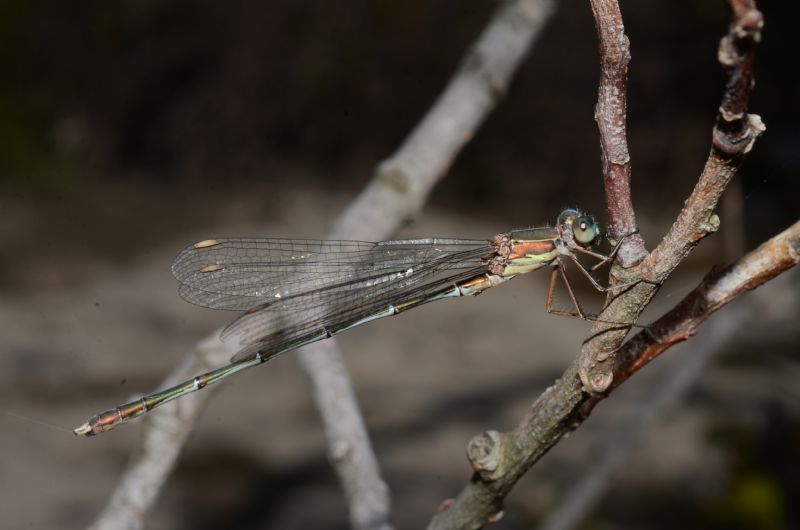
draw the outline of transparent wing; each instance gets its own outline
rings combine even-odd
[[[444,272],[425,271],[422,276],[426,281],[396,283],[391,286],[382,287],[380,291],[369,297],[343,296],[333,303],[314,306],[305,311],[284,313],[256,308],[240,317],[222,331],[223,341],[235,336],[243,348],[232,358],[233,362],[253,356],[258,352],[263,356],[271,357],[296,348],[300,344],[311,342],[367,321],[381,314],[388,317],[390,307],[417,300],[423,300],[453,286],[456,282],[485,273],[485,266],[472,269]]]
[[[338,296],[337,292],[369,289],[377,285],[402,279],[398,274],[411,275],[420,264],[435,261],[441,267],[469,268],[481,265],[480,256],[489,254],[493,251],[486,241],[441,239],[400,240],[377,243],[352,241],[296,240],[245,238],[206,240],[186,248],[177,257],[172,267],[173,275],[180,281],[179,294],[193,304],[215,309],[246,310],[263,305],[282,310],[291,310]],[[280,305],[270,304],[282,300]]]
[[[347,241],[259,239],[237,238],[204,241],[189,247],[180,253],[173,265],[173,274],[181,283],[179,290],[182,297],[195,304],[218,309],[249,310],[223,330],[222,339],[237,337],[241,344],[252,346],[236,356],[260,350],[280,349],[282,345],[296,342],[309,334],[331,332],[359,321],[391,305],[423,296],[459,279],[485,271],[485,259],[492,255],[493,249],[487,241],[442,239],[397,240],[378,243]]]

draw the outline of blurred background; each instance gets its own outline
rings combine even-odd
[[[499,4],[495,2],[307,1],[236,2],[127,0],[78,2],[3,0],[0,4],[0,385],[4,426],[0,435],[0,507],[4,528],[81,528],[89,524],[106,502],[139,439],[141,425],[135,422],[93,440],[77,439],[68,431],[95,413],[154,389],[193,344],[235,316],[188,305],[179,298],[169,268],[176,252],[193,241],[218,236],[320,237],[428,109]],[[588,512],[580,528],[800,528],[800,331],[796,319],[800,275],[793,271],[735,303],[745,324],[725,329],[726,309],[713,317],[697,339],[669,352],[601,405],[586,425],[554,449],[517,487],[497,528],[536,528],[626,431],[619,427],[669,374],[720,332],[731,335],[684,396],[665,408],[604,484],[601,502]],[[549,316],[544,311],[547,274],[541,272],[474,299],[437,304],[353,330],[340,339],[390,491],[398,528],[423,527],[442,499],[456,495],[470,474],[463,450],[470,437],[486,429],[509,430],[576,354],[588,326],[580,321]],[[463,151],[421,215],[402,229],[401,236],[490,237],[499,231],[552,222],[564,206],[578,206],[604,217],[598,141],[593,115],[599,70],[594,26],[588,2],[562,2],[498,108]],[[149,528],[347,528],[346,504],[325,456],[321,430],[303,377],[290,354],[225,384],[202,416],[149,522]],[[628,128],[633,165],[633,195],[642,232],[652,249],[680,209],[707,157],[723,79],[715,55],[728,18],[720,0],[627,2],[622,8],[631,45]],[[714,264],[733,260],[798,219],[800,142],[796,37],[797,4],[760,0],[767,24],[757,54],[757,88],[750,107],[768,126],[722,202],[720,231],[702,243],[664,287],[645,322],[678,302]],[[599,295],[583,286],[581,299],[598,303]]]

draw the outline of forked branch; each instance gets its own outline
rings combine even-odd
[[[697,183],[667,234],[654,250],[638,265],[630,269],[616,268],[611,272],[623,282],[642,281],[637,285],[618,297],[609,297],[601,319],[610,322],[634,322],[657,292],[664,281],[702,239],[719,228],[719,219],[714,212],[722,194],[757,138],[765,129],[760,116],[745,113],[753,85],[754,52],[763,26],[763,18],[752,0],[730,0],[731,20],[728,33],[720,40],[718,59],[726,76],[725,86],[712,135],[712,143],[710,153]],[[599,323],[592,328],[592,339],[585,343],[581,353],[581,380],[590,393],[603,393],[613,381],[613,355],[628,331]],[[597,3],[607,4],[612,0],[591,0]],[[625,203],[623,199],[612,197],[610,201]],[[598,19],[598,30],[605,27]],[[608,31],[616,31],[613,26],[608,26]]]
[[[732,16],[728,34],[721,40],[719,58],[726,75],[726,84],[713,134],[710,155],[695,188],[663,241],[648,255],[640,238],[633,238],[611,274],[622,282],[639,281],[619,296],[611,296],[575,362],[533,404],[527,416],[514,431],[503,433],[491,431],[475,437],[468,447],[468,456],[475,473],[456,499],[445,502],[430,524],[431,529],[477,528],[502,516],[502,503],[519,478],[563,437],[580,425],[600,399],[644,365],[649,358],[692,333],[705,317],[737,296],[798,263],[798,223],[723,273],[708,277],[695,294],[658,321],[655,333],[642,332],[617,354],[629,328],[612,323],[634,322],[656,293],[661,284],[702,238],[716,230],[720,222],[713,213],[724,189],[764,128],[759,117],[745,113],[752,88],[753,51],[761,33],[762,17],[750,0],[729,0]],[[629,51],[617,0],[591,0],[600,42],[601,78],[596,117],[600,131],[603,167],[611,235],[618,238],[635,230],[636,224],[630,196],[630,164],[625,133],[625,90]],[[671,331],[682,330],[676,337]]]

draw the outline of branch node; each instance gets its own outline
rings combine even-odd
[[[800,262],[800,237],[796,237],[791,239],[790,239],[787,245],[787,249],[790,256],[792,260],[796,262]]]
[[[488,430],[472,438],[467,447],[467,457],[474,471],[480,474],[483,479],[487,481],[492,481],[496,479],[496,472],[500,467],[500,463],[502,456],[502,439],[500,433],[494,430]]]
[[[352,447],[350,443],[344,440],[340,440],[332,444],[329,454],[331,459],[333,463],[343,462],[352,452]]]
[[[700,231],[707,235],[714,233],[719,230],[720,224],[720,218],[716,213],[712,213],[707,220],[701,223],[698,227]]]
[[[450,498],[443,500],[439,505],[436,510],[437,513],[442,513],[450,509],[455,503],[455,499],[451,498]]]
[[[735,25],[733,31],[737,38],[742,39],[749,39],[757,43],[761,41],[761,31],[764,25],[764,21],[762,13],[756,9],[750,9],[745,13],[737,16],[737,20]]]
[[[729,34],[721,38],[718,51],[718,60],[721,65],[728,67],[734,67],[740,59],[733,44],[733,40]]]
[[[403,168],[396,165],[390,160],[378,167],[375,177],[375,180],[382,182],[391,189],[402,195],[410,195],[412,188],[411,179],[407,173]]]
[[[476,74],[483,79],[486,89],[493,104],[497,104],[506,94],[506,85],[491,68],[487,68],[487,59],[479,47],[473,47],[471,51],[466,55],[462,68],[464,71]]]
[[[748,114],[741,120],[737,120],[734,113],[730,113],[720,108],[720,119],[713,129],[712,137],[714,148],[727,155],[734,156],[740,156],[750,152],[757,138],[766,131],[766,127],[758,114]]]
[[[598,353],[595,358],[598,362],[602,362],[606,361],[609,357],[611,353],[612,352],[607,352],[603,351],[603,352]]]
[[[592,374],[590,379],[591,381],[591,390],[593,394],[603,393],[608,389],[613,379],[613,373],[609,370],[605,370],[601,371],[598,371]]]

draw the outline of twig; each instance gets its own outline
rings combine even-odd
[[[765,127],[758,116],[745,113],[753,84],[754,45],[759,41],[763,18],[751,0],[731,0],[732,18],[728,33],[720,42],[718,58],[726,74],[726,84],[713,132],[711,151],[696,185],[666,236],[646,259],[637,266],[627,270],[616,267],[613,272],[620,280],[641,282],[619,296],[609,298],[601,319],[610,322],[634,322],[657,292],[668,276],[701,240],[718,229],[720,220],[714,212],[724,189]],[[582,347],[580,377],[586,389],[593,393],[603,393],[613,381],[612,354],[617,349],[628,330],[618,326],[599,323],[592,328],[592,338]]]
[[[158,497],[161,486],[174,468],[181,450],[206,399],[212,395],[213,390],[207,393],[199,393],[165,404],[156,412],[145,417],[141,441],[107,504],[90,528],[96,530],[138,529],[143,527],[145,519]],[[220,342],[217,333],[205,339],[198,344],[195,351],[187,355],[161,384],[165,387],[172,386],[212,367],[226,362],[237,351],[233,345]]]
[[[699,180],[668,233],[646,261],[640,267],[642,276],[649,281],[663,281],[701,239],[717,230],[719,221],[714,212],[720,197],[759,135],[765,131],[765,127],[758,115],[745,113],[753,85],[754,48],[759,41],[764,19],[751,0],[729,0],[732,7],[732,19],[728,33],[720,42],[718,58],[726,74],[726,85],[712,136],[712,148]]]
[[[758,116],[744,114],[752,85],[753,48],[759,37],[762,19],[752,2],[731,0],[732,20],[728,35],[721,40],[719,59],[728,76],[713,137],[711,153],[698,183],[670,231],[652,254],[630,270],[617,267],[611,273],[623,281],[639,281],[619,296],[610,296],[600,318],[577,358],[557,381],[536,400],[527,416],[512,433],[490,432],[477,436],[468,445],[468,457],[475,471],[472,479],[455,500],[445,502],[428,527],[435,529],[475,528],[502,516],[502,501],[520,477],[566,434],[579,426],[591,412],[592,406],[636,369],[619,378],[621,357],[635,363],[630,356],[615,355],[629,328],[614,323],[635,321],[669,274],[704,236],[716,230],[719,222],[713,212],[723,190],[764,127]],[[629,194],[626,144],[624,137],[624,93],[627,41],[624,36],[616,0],[592,0],[604,63],[611,65],[603,71],[600,94],[598,111],[608,110],[613,116],[597,118],[603,140],[603,156],[606,184],[611,182],[609,212],[617,231],[620,224],[634,222],[629,198],[614,194]],[[604,93],[603,82],[618,88]]]
[[[598,35],[601,72],[595,116],[601,141],[601,156],[610,235],[612,241],[628,235],[617,256],[618,265],[611,268],[611,281],[615,282],[621,270],[640,262],[648,256],[643,239],[638,233],[630,190],[631,166],[626,134],[627,82],[628,65],[630,60],[629,40],[625,34],[620,8],[617,0],[590,0]],[[613,352],[627,335],[627,328],[597,322],[593,327],[591,339],[584,343],[579,356],[580,376],[584,386],[591,391],[600,392],[609,384],[612,375],[605,362],[609,352]],[[614,310],[618,307],[630,309],[630,305],[617,301],[616,292],[609,292],[601,319],[610,322],[634,322],[637,315]],[[638,301],[642,309],[651,300],[644,295]],[[620,298],[635,292],[631,289]]]
[[[504,94],[515,70],[554,12],[554,0],[517,0],[504,3],[490,21],[433,107],[396,152],[380,165],[372,181],[337,221],[329,236],[335,239],[384,239],[421,208],[434,185],[443,177],[452,161]],[[300,362],[311,381],[315,402],[324,423],[329,456],[343,485],[348,500],[351,522],[354,528],[389,528],[389,491],[381,478],[341,355],[334,340],[327,340],[299,351]],[[92,528],[141,528],[188,435],[203,403],[213,390],[209,389],[165,405],[146,416],[140,447],[133,456],[114,493]],[[233,352],[226,351],[214,334],[202,343],[212,350],[205,353],[209,366],[224,364]],[[192,353],[161,386],[170,385],[204,369]]]
[[[407,219],[414,216],[421,209],[434,185],[443,177],[453,160],[504,94],[516,68],[552,14],[552,0],[526,0],[506,3],[499,9],[467,55],[444,91],[427,114],[395,153],[379,165],[375,178],[339,219],[327,237],[334,239],[382,240],[388,237]],[[351,522],[354,528],[378,528],[388,524],[389,514],[388,488],[380,478],[379,472],[340,351],[335,338],[308,346],[299,352],[298,358],[311,381],[315,403],[320,413],[326,435],[329,458],[337,471],[349,502]]]
[[[647,254],[643,239],[636,233],[638,229],[630,193],[631,166],[626,134],[626,107],[627,75],[630,58],[629,42],[625,32],[619,5],[616,0],[592,0],[591,4],[598,34],[601,72],[595,116],[601,140],[601,155],[609,226],[608,235],[612,243],[626,235],[634,234],[627,238],[617,255],[618,262],[624,267],[629,267],[643,259]]]

